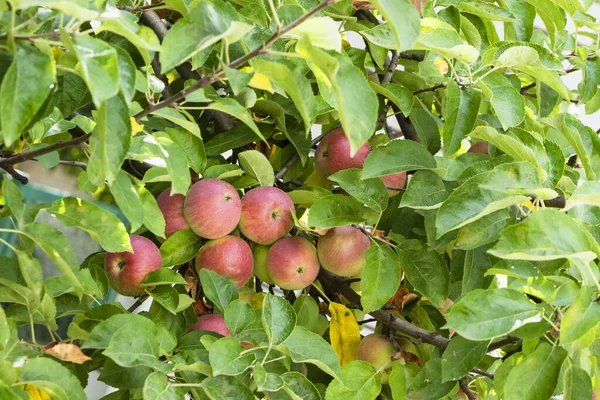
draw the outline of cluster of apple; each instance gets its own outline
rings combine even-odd
[[[317,248],[307,239],[297,236],[287,236],[294,225],[295,206],[286,192],[274,187],[260,187],[249,190],[241,199],[235,188],[227,182],[216,179],[202,179],[192,185],[186,195],[176,194],[171,196],[168,188],[158,196],[157,202],[166,222],[165,234],[169,237],[179,230],[190,229],[199,236],[207,240],[197,255],[195,261],[196,269],[208,268],[231,280],[239,287],[245,286],[255,273],[260,280],[287,290],[298,290],[309,286],[316,278],[320,266],[342,277],[358,276],[365,264],[364,253],[369,247],[369,240],[363,232],[351,226],[338,227],[330,230],[318,240]],[[108,253],[105,259],[105,268],[112,286],[118,293],[128,296],[140,296],[143,292],[142,281],[149,272],[162,267],[160,252],[152,241],[141,236],[131,235],[130,240],[134,252]],[[354,156],[350,156],[350,144],[341,128],[332,131],[323,139],[316,150],[315,163],[317,171],[325,178],[338,171],[349,168],[361,168],[371,150],[369,143],[364,144]],[[385,185],[400,189],[406,181],[406,173],[402,173],[383,177]],[[231,234],[237,227],[246,240]],[[398,193],[390,189],[390,195]]]

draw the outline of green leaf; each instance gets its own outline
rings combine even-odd
[[[337,380],[333,380],[327,388],[325,399],[329,400],[372,400],[376,399],[381,390],[381,376],[373,366],[365,361],[356,360],[348,363],[341,368],[341,381]]]
[[[25,205],[23,201],[23,196],[21,192],[15,183],[11,180],[7,178],[4,178],[2,184],[2,188],[5,201],[6,205],[11,211],[13,215],[18,221],[22,223],[24,218],[25,210]]]
[[[153,332],[157,329],[155,323],[150,319],[137,314],[118,313],[110,316],[99,323],[92,329],[87,340],[83,343],[82,348],[106,349],[109,345],[112,338],[116,332],[128,325],[134,326],[141,331]],[[108,310],[105,308],[102,312],[114,312],[114,309]],[[118,312],[122,312],[122,310],[117,310]]]
[[[23,229],[22,233],[35,242],[49,257],[52,261],[67,278],[71,284],[76,294],[81,297],[85,290],[76,274],[79,269],[73,250],[69,242],[62,232],[48,224],[35,222],[25,225]]]
[[[9,147],[16,141],[27,126],[34,121],[35,116],[41,109],[55,82],[55,66],[53,57],[48,53],[40,50],[34,45],[21,41],[17,41],[13,60],[5,74],[0,87],[0,119],[2,123],[2,137],[5,144]]]
[[[205,296],[220,310],[224,311],[231,302],[239,298],[239,293],[238,289],[232,280],[221,276],[212,270],[204,268],[199,270],[199,276]]]
[[[499,86],[491,88],[492,92],[491,103],[502,126],[506,130],[511,127],[520,125],[525,120],[525,101],[518,91],[511,86]]]
[[[369,80],[369,83],[376,93],[380,94],[387,98],[402,111],[405,116],[409,116],[412,110],[414,101],[414,96],[411,91],[404,87],[397,84],[390,83],[382,85],[379,85]]]
[[[498,165],[493,170],[481,173],[468,179],[450,194],[439,209],[436,219],[437,234],[438,238],[447,232],[464,226],[494,212],[529,200],[529,195],[534,195],[542,199],[551,199],[557,196],[556,192],[544,188],[540,181],[539,172],[528,162],[517,162]]]
[[[358,33],[374,45],[388,49],[396,49],[399,47],[397,39],[394,33],[387,22],[382,24],[376,25],[371,28],[364,30],[359,31]]]
[[[362,169],[351,168],[339,171],[329,177],[328,179],[339,184],[347,193],[367,206],[379,213],[383,212],[387,206],[388,200],[388,193],[386,188],[381,179],[375,178],[362,180]]]
[[[594,289],[589,286],[582,286],[574,301],[565,313],[561,323],[560,338],[560,342],[563,347],[567,347],[569,345],[575,349],[580,349],[587,348],[595,338],[589,335],[594,331],[600,321],[600,305],[595,300]]]
[[[117,205],[131,224],[130,231],[134,232],[141,227],[144,221],[144,206],[138,194],[132,184],[130,179],[124,171],[119,170],[114,180],[110,185],[110,189]]]
[[[142,286],[149,287],[165,285],[183,285],[187,284],[186,280],[178,273],[169,268],[164,267],[159,269],[152,271],[146,275],[143,281]]]
[[[474,222],[459,228],[455,243],[456,247],[465,250],[469,250],[474,249],[497,240],[500,233],[504,228],[513,223],[515,219],[506,208],[483,217]]]
[[[291,99],[302,117],[306,131],[308,131],[316,116],[316,101],[310,83],[303,73],[302,69],[288,61],[284,61],[274,62],[261,59],[257,59],[253,66],[255,72],[264,74],[278,86],[282,88]]]
[[[476,342],[471,341],[459,336],[452,339],[442,355],[442,382],[459,380],[475,367],[477,364],[486,354],[489,342],[488,341]]]
[[[251,365],[255,358],[254,354],[241,354],[244,349],[238,340],[232,337],[224,337],[219,339],[210,346],[209,351],[209,358],[213,373],[214,376],[223,375],[229,375],[231,376],[238,375],[246,371]]]
[[[261,186],[273,186],[275,181],[273,168],[265,155],[255,150],[248,150],[238,154],[240,165],[246,174],[256,179]]]
[[[98,186],[102,186],[106,179],[110,186],[116,179],[131,143],[131,122],[128,107],[123,98],[119,94],[100,103],[99,107],[93,113],[96,124],[90,139],[90,148],[91,154],[87,170],[91,182]]]
[[[153,112],[152,115],[161,117],[167,120],[172,122],[188,131],[201,140],[201,134],[200,129],[197,123],[188,119],[187,116],[176,110],[172,108],[163,108]]]
[[[313,383],[306,378],[303,374],[293,371],[284,373],[280,376],[283,380],[285,386],[280,390],[269,393],[269,398],[273,400],[295,400],[299,399],[306,400],[320,400],[322,399],[321,395]]]
[[[575,207],[582,206],[591,206],[600,207],[600,182],[596,181],[585,181],[580,183],[570,197],[566,199],[565,210],[569,210]]]
[[[157,202],[153,195],[143,186],[137,186],[137,193],[142,203],[143,209],[143,222],[147,229],[155,235],[162,238],[165,238],[165,227],[166,225],[164,217],[158,206]]]
[[[185,153],[189,166],[197,172],[203,171],[206,165],[207,160],[204,145],[201,139],[185,130],[178,128],[166,128],[166,133],[173,142],[178,145],[183,153]]]
[[[121,252],[132,251],[128,234],[123,224],[117,216],[93,204],[77,198],[71,197],[67,197],[56,201],[52,204],[50,208],[44,209],[49,213],[55,216],[63,225],[78,228],[87,232],[108,252]]]
[[[540,321],[542,311],[536,304],[529,300],[525,294],[511,289],[492,289],[488,290],[478,289],[464,295],[449,308],[448,319],[445,328],[454,330],[467,339],[475,341],[487,340],[510,333],[516,329],[529,323]],[[480,306],[485,303],[485,307]]]
[[[255,320],[255,313],[251,306],[242,300],[237,299],[232,301],[224,310],[224,316],[225,322],[229,330],[235,334],[242,332],[253,324]]]
[[[363,167],[363,179],[372,178],[395,174],[401,172],[413,170],[434,169],[437,167],[435,159],[422,145],[416,142],[408,140],[393,140],[383,146],[376,147],[368,156]]]
[[[578,88],[580,97],[579,100],[582,103],[587,103],[595,96],[598,91],[598,87],[600,84],[600,57],[595,57],[590,60],[586,58],[583,65],[583,76]]]
[[[253,76],[253,74],[251,73],[240,71],[236,69],[229,68],[227,65],[223,64],[222,67],[225,73],[230,84],[230,86],[234,95],[237,96],[247,87]]]
[[[359,223],[364,221],[362,204],[350,197],[338,194],[322,198],[315,202],[310,209],[308,220],[308,225],[315,227],[329,228],[337,226],[342,226]]]
[[[55,9],[80,20],[82,22],[99,18],[99,13],[92,4],[85,1],[57,0],[18,0],[14,3],[16,7],[22,9],[38,6],[42,6],[51,9]]]
[[[400,284],[400,263],[397,256],[391,248],[372,244],[370,248],[365,253],[365,259],[366,263],[361,276],[361,303],[363,307],[363,311],[367,313],[382,308],[396,292]]]
[[[85,400],[87,397],[78,379],[65,367],[53,359],[39,357],[31,359],[24,364],[19,373],[19,383],[24,384],[30,384],[43,390],[49,394],[53,399],[62,400]]]
[[[427,246],[422,242],[415,239],[403,241],[396,249],[402,267],[405,275],[411,284],[418,291],[428,298],[432,303],[438,307],[442,307],[448,298],[449,288],[449,270],[442,258],[435,251],[428,251]]]
[[[22,278],[26,282],[28,287],[31,289],[38,300],[42,298],[42,293],[44,280],[42,267],[38,259],[33,257],[25,251],[18,250],[14,252],[17,257]]]
[[[433,358],[427,362],[422,370],[415,376],[411,380],[407,395],[407,399],[421,400],[438,399],[445,398],[456,385],[454,381],[442,383],[442,370],[441,359],[437,358]]]
[[[220,111],[230,115],[238,119],[246,125],[255,133],[257,137],[266,142],[265,138],[258,128],[252,117],[246,108],[242,106],[239,102],[232,98],[220,98],[212,103],[205,108]]]
[[[127,104],[130,104],[135,94],[136,67],[129,53],[119,47],[115,47],[117,52],[119,72],[120,90]]]
[[[279,375],[272,373],[268,373],[262,365],[263,364],[255,364],[253,367],[253,378],[257,386],[257,390],[261,392],[272,391],[277,391],[281,389],[284,384],[283,379]]]
[[[160,44],[158,37],[151,28],[137,24],[137,18],[132,14],[122,10],[117,12],[113,10],[108,17],[103,18],[99,31],[110,31],[126,38],[132,44],[136,47],[146,63],[150,64],[151,60],[146,50],[153,51],[161,51]]]
[[[535,7],[538,14],[545,26],[551,41],[553,47],[554,45],[557,34],[566,27],[566,19],[564,14],[555,3],[554,1],[548,0],[525,0],[530,4]]]
[[[331,345],[320,336],[307,330],[307,329],[301,326],[296,326],[292,332],[281,345],[280,348],[287,348],[291,358],[294,363],[309,363],[315,365],[334,378],[339,379],[340,375],[340,366],[338,357]]]
[[[131,323],[127,323],[113,334],[103,354],[111,359],[120,366],[128,368],[140,366],[147,366],[161,370],[168,368],[168,365],[161,363],[158,359],[160,346],[157,327],[152,323],[153,329],[144,331],[141,327]],[[97,326],[92,332],[96,330]],[[115,316],[110,319],[117,317]]]
[[[173,142],[170,138],[158,135],[153,138],[161,156],[164,160],[172,182],[171,189],[171,195],[178,194],[185,195],[187,192],[191,183],[191,178],[186,155],[179,145]]]
[[[177,388],[169,385],[168,378],[164,373],[156,371],[150,374],[146,379],[143,388],[143,400],[177,400],[183,398],[185,394],[185,389],[181,388]]]
[[[176,289],[170,286],[159,286],[150,291],[147,290],[147,292],[153,300],[162,306],[166,310],[175,315],[179,307],[179,294]]]
[[[108,358],[104,364],[100,373],[98,380],[105,383],[110,386],[118,388],[142,388],[148,376],[152,373],[152,369],[147,367],[124,368],[118,365]]]
[[[592,386],[592,382],[587,372],[581,368],[570,364],[566,369],[563,376],[563,400],[592,399],[593,397]]]
[[[567,355],[566,350],[559,346],[553,347],[547,343],[541,343],[536,350],[513,368],[508,375],[504,388],[505,400],[544,400],[550,398],[554,391],[562,364]]]
[[[502,134],[493,128],[489,127],[478,127],[470,134],[474,138],[484,140],[492,144],[502,151],[510,156],[517,161],[527,161],[537,168],[542,180],[546,178],[546,173],[539,165],[534,151],[515,138],[506,134]]]
[[[368,83],[362,71],[357,68],[346,54],[331,54],[314,47],[307,38],[303,37],[296,45],[296,51],[310,63],[314,73],[324,75],[329,81],[336,97],[336,106],[342,126],[351,146],[351,153],[354,154],[373,134],[377,119],[377,101],[375,93]]]
[[[230,130],[217,135],[205,143],[205,147],[207,156],[217,156],[229,150],[247,145],[256,141],[256,135],[250,128],[243,124],[238,124]],[[264,127],[262,132],[265,138],[269,138],[273,132],[273,128]]]
[[[319,316],[319,309],[317,304],[315,300],[311,297],[307,295],[302,294],[294,301],[293,306],[295,312],[297,316],[296,324],[305,328],[312,331],[316,324]]]
[[[508,227],[501,233],[499,242],[488,252],[498,258],[538,261],[552,260],[565,258],[570,259],[577,258],[588,262],[596,258],[596,252],[597,245],[576,220],[558,210],[545,208],[537,211],[520,223]]]
[[[187,60],[196,54],[223,39],[228,39],[227,43],[231,44],[240,40],[253,26],[240,22],[242,18],[230,4],[217,0],[212,2],[201,2],[195,5],[185,17],[177,21],[168,31],[163,41],[160,56],[161,72],[165,73]]]
[[[254,396],[245,383],[238,380],[233,377],[227,376],[208,377],[202,381],[201,385],[205,393],[210,400],[255,400]]]
[[[412,48],[416,41],[420,31],[420,17],[419,13],[413,4],[407,0],[371,0],[370,2],[380,11],[390,26],[396,38],[396,50],[401,51],[407,50]]]
[[[441,204],[448,196],[445,186],[441,178],[433,172],[427,170],[423,170],[417,172],[413,175],[401,200],[400,207],[406,207],[416,209],[432,209],[439,208]]]
[[[160,250],[163,263],[163,266],[168,267],[183,264],[191,260],[196,256],[202,245],[202,239],[190,230],[182,230],[176,232],[172,235],[161,245]]]
[[[405,371],[405,367],[402,365],[395,365],[392,369],[389,379],[389,383],[392,395],[393,400],[406,400],[407,389],[407,385]]]
[[[461,2],[459,6],[460,11],[466,13],[476,15],[485,20],[508,22],[511,22],[515,20],[514,16],[507,10],[503,8],[498,7],[494,5],[481,2],[477,1],[478,2]]]
[[[98,107],[102,107],[103,103],[116,96],[119,91],[119,72],[117,52],[114,48],[104,41],[88,36],[77,36],[72,39],[72,46],[75,54],[79,61],[76,68],[79,73],[86,83],[91,94],[94,104]]]
[[[481,93],[475,90],[471,89],[460,88],[453,80],[447,87],[446,93],[445,120],[442,137],[444,146],[443,151],[445,156],[451,155],[457,152],[460,148],[462,140],[472,131],[477,117],[481,100]]]
[[[296,325],[296,315],[291,305],[284,298],[270,294],[266,294],[263,301],[262,312],[262,324],[268,336],[270,345],[278,345],[288,338]]]

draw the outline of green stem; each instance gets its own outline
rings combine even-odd
[[[313,283],[311,284],[320,295],[330,303],[331,303],[331,301],[324,292],[323,290]]]

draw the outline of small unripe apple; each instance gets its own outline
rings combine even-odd
[[[262,186],[248,191],[242,198],[242,208],[241,217],[239,223],[239,229],[246,237],[254,242],[261,244],[271,244],[288,234],[294,225],[294,220],[292,216],[295,211],[294,204],[288,194],[278,188]]]
[[[185,198],[184,205],[184,215],[186,220],[193,231],[199,236],[208,239],[216,239],[227,235],[235,229],[239,221],[241,214],[241,201],[235,188],[228,183],[217,179],[203,179],[191,186]]]
[[[188,328],[188,332],[195,330],[201,330],[213,332],[217,333],[224,336],[232,336],[226,325],[223,317],[219,315],[211,314],[204,314],[199,317],[197,323],[193,325]]]
[[[139,296],[144,293],[144,289],[141,285],[145,277],[149,273],[162,267],[162,260],[160,252],[157,246],[150,240],[144,237],[136,235],[130,235],[129,238],[133,252],[106,253],[104,261],[104,267],[111,285],[116,292],[125,296]]]
[[[267,256],[267,267],[269,275],[274,283],[284,290],[297,290],[302,289],[308,286],[316,279],[319,269],[319,264],[316,250],[312,243],[305,239],[300,237],[284,237],[273,244],[270,249]]]
[[[244,286],[253,275],[253,257],[252,252],[248,244],[241,238],[234,236],[226,236],[221,238],[207,241],[200,250],[196,258],[196,270],[198,271],[203,268],[210,269],[224,277],[232,279],[238,288]]]
[[[271,246],[265,245],[255,244],[252,249],[254,260],[254,273],[256,277],[263,282],[270,284],[274,284],[268,270],[267,265],[267,257]]]
[[[394,347],[388,337],[374,333],[363,338],[358,347],[356,359],[368,362],[377,370],[389,362],[386,368],[381,372],[382,376],[382,383],[387,384],[389,381],[389,377],[393,366],[400,362],[400,360],[390,361],[395,353]]]
[[[366,251],[370,246],[370,240],[365,234],[355,227],[349,226],[343,226],[331,229],[324,235],[319,238],[317,245],[318,257],[323,268],[340,276],[348,277],[360,274],[366,263],[364,255]]]
[[[479,141],[475,143],[468,149],[468,151],[466,152],[472,153],[489,154],[488,147],[488,142],[484,141]]]
[[[371,150],[369,143],[363,144],[357,151],[355,155],[351,158],[351,146],[342,128],[338,128],[330,132],[319,144],[315,153],[315,166],[317,170],[322,177],[326,178],[338,171],[350,168],[362,168],[364,162]]]
[[[402,172],[396,174],[384,176],[381,178],[383,182],[387,189],[389,196],[392,197],[397,195],[402,191],[399,189],[403,189],[407,179],[407,175],[406,172]]]
[[[170,195],[170,188],[165,190],[158,196],[157,201],[158,206],[164,217],[166,226],[165,227],[165,234],[167,238],[176,232],[182,230],[189,229],[189,225],[185,219],[183,211],[185,196],[181,194]]]

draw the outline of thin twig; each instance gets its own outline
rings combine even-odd
[[[392,77],[397,67],[400,54],[396,51],[392,51],[391,54],[391,58],[388,65],[387,70],[381,82],[382,85],[391,82]]]
[[[75,147],[85,142],[90,138],[91,134],[86,134],[66,141],[62,141],[39,149],[26,151],[4,159],[0,159],[0,168],[5,169],[6,166],[11,166],[18,163],[38,157],[51,152],[63,149]]]
[[[12,165],[7,165],[0,167],[4,170],[16,180],[23,184],[27,184],[28,182],[28,178],[21,174],[17,171],[14,169]]]
[[[470,371],[473,373],[480,375],[485,376],[493,380],[494,378],[494,374],[484,370],[478,368],[474,368]]]
[[[275,179],[277,180],[281,180],[285,174],[300,158],[299,154],[295,153],[282,168],[276,175],[275,173]],[[316,138],[311,141],[311,147],[312,147],[320,142],[329,132],[320,135]]]
[[[466,377],[464,377],[459,380],[459,385],[464,394],[466,395],[469,400],[476,400],[477,398],[470,390],[468,386],[468,381]]]
[[[145,294],[136,299],[136,301],[126,310],[131,313],[137,309],[149,296]]]
[[[446,83],[441,83],[431,87],[425,88],[416,90],[412,92],[414,96],[415,95],[420,94],[422,93],[435,91],[439,89],[444,88],[446,87]]]
[[[234,69],[241,66],[250,60],[264,52],[266,48],[270,47],[274,43],[283,35],[307,20],[331,4],[336,0],[325,0],[316,7],[306,14],[298,18],[287,26],[276,32],[264,43],[245,55],[240,57],[229,64],[228,67]],[[224,76],[224,70],[221,68],[216,71],[204,77],[188,87],[156,104],[151,105],[144,110],[136,114],[134,118],[139,121],[142,118],[162,108],[169,107],[182,100],[190,94],[220,79]],[[146,16],[147,13],[141,14]]]
[[[131,12],[144,12],[155,9],[156,8],[160,8],[165,6],[165,2],[159,2],[153,4],[141,6],[134,7],[130,6],[122,6],[118,7],[119,9],[124,10]]]

